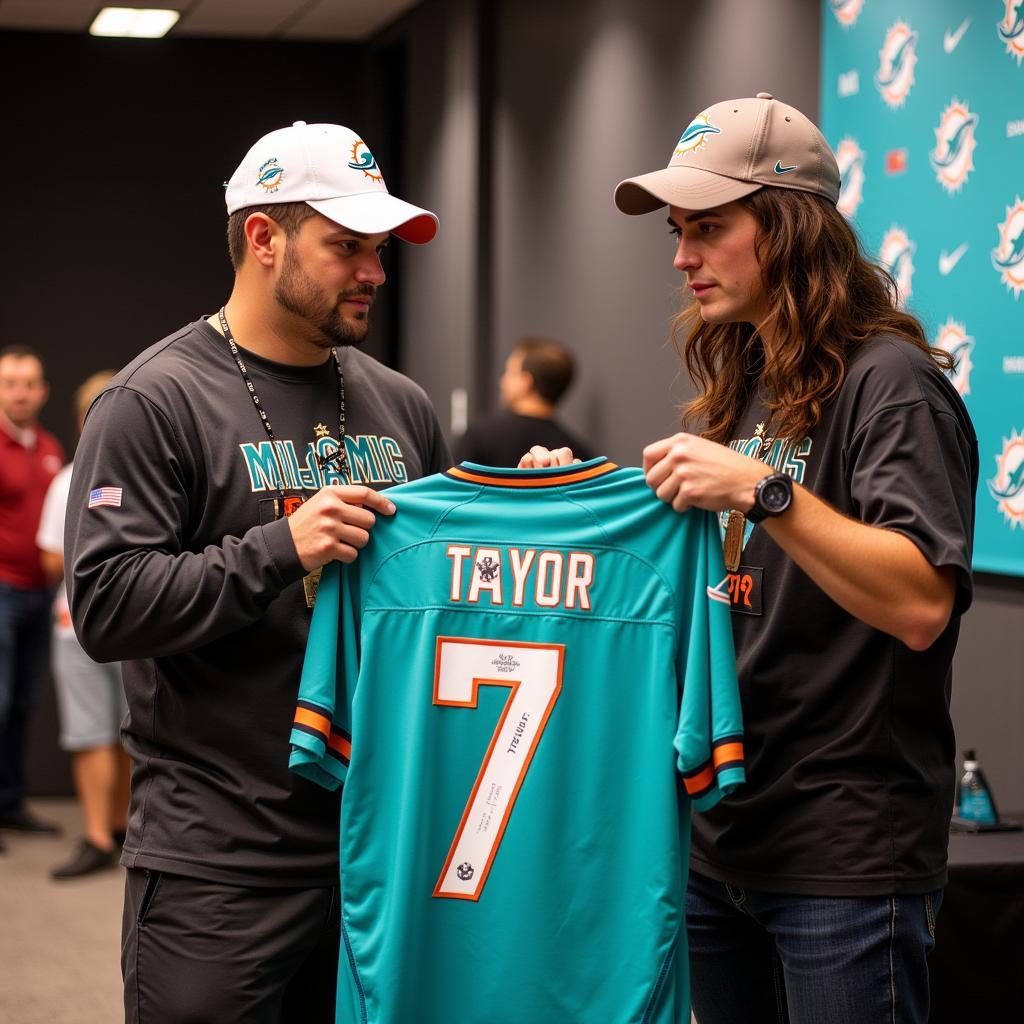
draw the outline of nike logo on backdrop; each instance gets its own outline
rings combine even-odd
[[[951,54],[959,44],[970,25],[970,18],[966,18],[955,32],[951,32],[947,29],[944,35],[943,46],[944,50],[947,54]]]
[[[798,165],[793,165],[788,167],[784,167],[781,165],[781,161],[777,161],[773,171],[778,174],[784,174],[796,170]]]
[[[951,253],[947,255],[946,251],[942,250],[939,257],[938,264],[939,273],[943,276],[948,275],[954,268],[968,249],[968,243],[963,243]]]

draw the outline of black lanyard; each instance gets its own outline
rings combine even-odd
[[[223,306],[218,313],[220,325],[225,338],[271,443],[271,447],[279,473],[280,481],[279,494],[284,499],[285,477],[273,430],[268,415],[257,394],[229,327]],[[347,472],[347,453],[345,447],[345,396],[344,377],[336,350],[332,348],[331,353],[336,371],[338,386],[338,448],[323,455],[316,455],[317,462],[322,472],[327,470],[334,461],[338,463],[337,472],[344,479]]]

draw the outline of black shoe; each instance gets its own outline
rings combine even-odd
[[[115,850],[105,851],[97,847],[88,840],[83,838],[69,860],[51,871],[51,878],[58,880],[78,877],[105,870],[114,868],[116,864]]]
[[[0,814],[0,829],[6,829],[37,834],[59,835],[64,830],[58,825],[44,820],[37,817],[25,808],[21,808],[4,814]]]

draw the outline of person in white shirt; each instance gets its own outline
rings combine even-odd
[[[51,870],[51,877],[58,880],[78,877],[116,867],[119,841],[123,840],[128,802],[130,761],[119,741],[119,727],[127,711],[119,662],[100,664],[90,659],[77,640],[71,620],[64,576],[64,524],[73,463],[67,463],[53,479],[46,496],[36,540],[49,584],[57,586],[54,607],[52,671],[55,683],[61,727],[60,745],[71,753],[75,789],[82,808],[84,833],[68,860]],[[113,375],[112,371],[101,371],[89,377],[76,391],[74,400],[79,432],[89,407]]]

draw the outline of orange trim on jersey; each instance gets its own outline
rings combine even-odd
[[[685,787],[688,794],[693,795],[704,791],[711,787],[714,781],[714,771],[710,765],[701,771],[698,775],[690,777],[684,779]]]
[[[731,742],[720,745],[713,750],[713,762],[716,769],[723,764],[727,762],[736,762],[744,760],[744,751],[743,744],[739,742]]]
[[[487,475],[464,470],[459,467],[452,467],[447,471],[448,475],[470,482],[503,486],[515,488],[531,488],[552,486],[583,481],[614,471],[619,468],[616,464],[606,463],[580,472],[570,472],[554,476],[532,477],[525,477],[497,475]]]
[[[294,723],[304,725],[321,733],[326,737],[330,735],[331,729],[331,723],[329,718],[323,715],[314,712],[304,707],[297,707],[294,718]]]
[[[351,760],[351,742],[341,735],[332,731],[328,741],[328,746],[339,753],[347,762]]]
[[[312,729],[321,734],[326,745],[340,754],[348,761],[351,757],[351,742],[339,733],[333,730],[331,721],[327,717],[300,706],[296,708],[294,719],[295,724],[302,725]]]

